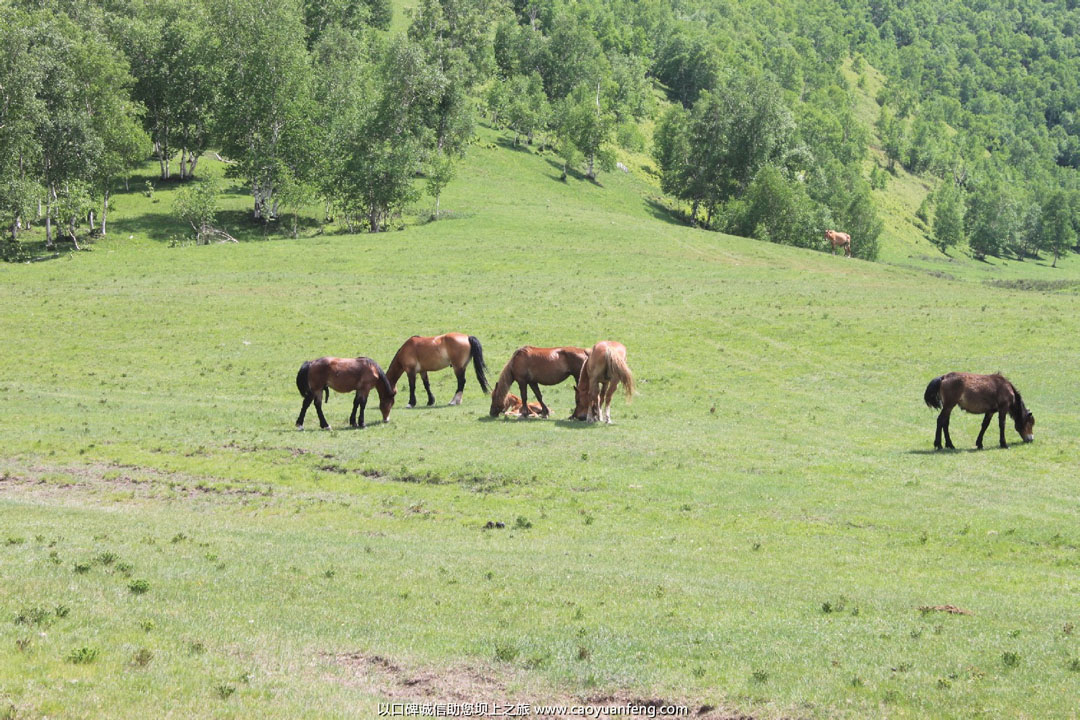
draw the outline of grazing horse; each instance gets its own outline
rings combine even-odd
[[[545,405],[538,385],[555,385],[572,376],[577,381],[582,366],[589,354],[584,348],[570,347],[539,348],[531,346],[523,346],[515,351],[500,375],[493,392],[490,413],[494,417],[503,411],[505,398],[512,383],[517,383],[524,403],[520,414],[524,417],[530,415],[532,405],[527,402],[527,391],[530,386],[540,405],[540,414],[546,418],[549,414],[549,408]]]
[[[302,364],[296,378],[297,388],[304,399],[301,410],[296,422],[296,427],[302,430],[306,412],[310,404],[314,402],[322,429],[331,429],[322,411],[323,394],[328,401],[330,388],[341,393],[356,391],[349,423],[351,427],[357,426],[357,411],[359,407],[359,427],[365,427],[364,414],[368,396],[372,387],[376,388],[380,398],[380,409],[384,422],[388,422],[396,394],[380,366],[373,360],[367,357],[349,358],[324,357]]]
[[[419,373],[428,396],[428,406],[434,405],[435,399],[430,388],[428,372],[437,371],[452,366],[457,377],[457,390],[449,405],[460,405],[465,384],[465,368],[472,359],[477,379],[483,391],[488,392],[489,388],[485,374],[486,370],[481,343],[475,336],[458,333],[449,333],[434,337],[413,336],[400,347],[388,368],[387,373],[391,387],[395,388],[401,375],[407,373],[410,393],[408,408],[416,407],[416,374]]]
[[[523,404],[521,398],[513,394],[507,394],[504,400],[502,412],[507,415],[515,415],[524,417],[530,414],[542,414],[543,409],[541,404],[533,403]],[[523,409],[528,408],[528,413]]]
[[[846,258],[852,256],[851,238],[849,234],[832,230],[825,230],[824,236],[826,241],[831,243],[831,247],[834,254],[837,247],[844,248]]]
[[[592,421],[601,420],[611,424],[610,403],[619,382],[623,382],[628,403],[636,390],[632,374],[626,363],[626,347],[615,341],[600,341],[590,351],[575,388],[576,406],[571,418],[581,421]]]
[[[1033,436],[1034,416],[1026,407],[1019,392],[1006,378],[999,374],[986,375],[952,372],[931,380],[925,391],[924,398],[927,405],[934,409],[941,409],[937,422],[934,447],[938,449],[942,448],[941,437],[944,431],[945,447],[954,449],[949,433],[949,418],[953,407],[958,405],[967,412],[976,414],[984,413],[984,419],[976,443],[977,448],[982,449],[983,437],[995,412],[999,414],[1000,445],[1003,449],[1008,447],[1005,436],[1005,416],[1008,412],[1013,418],[1016,430],[1025,442],[1032,442]]]

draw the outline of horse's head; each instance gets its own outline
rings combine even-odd
[[[1016,431],[1022,438],[1025,443],[1033,441],[1033,437],[1034,415],[1027,408],[1019,392],[1013,386],[1014,398],[1013,404],[1010,409],[1010,413],[1013,417]]]
[[[394,388],[391,392],[380,396],[380,409],[384,422],[388,422],[390,413],[395,401],[397,391]]]
[[[569,418],[580,421],[589,421],[592,417],[593,398],[591,397],[585,382],[580,382],[574,386],[575,394],[575,408]]]
[[[1020,419],[1015,420],[1015,426],[1017,431],[1021,436],[1025,442],[1033,442],[1033,428],[1035,419],[1033,414],[1025,409],[1025,411]]]

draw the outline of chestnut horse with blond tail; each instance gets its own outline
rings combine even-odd
[[[924,401],[930,408],[942,410],[938,415],[934,446],[937,450],[942,448],[941,438],[944,433],[945,448],[954,449],[949,432],[949,420],[952,409],[957,406],[970,413],[985,414],[975,447],[982,449],[984,435],[996,411],[999,417],[1000,447],[1008,448],[1005,435],[1005,417],[1007,412],[1012,417],[1016,431],[1025,442],[1031,442],[1033,438],[1034,415],[1028,410],[1019,392],[1012,383],[1000,374],[985,375],[952,372],[931,380],[924,393]]]
[[[367,357],[349,358],[323,357],[302,364],[296,378],[297,387],[304,400],[296,424],[297,429],[303,429],[304,418],[310,404],[314,402],[322,429],[331,429],[322,411],[323,394],[328,401],[330,388],[341,393],[356,391],[349,423],[352,427],[357,427],[357,413],[359,408],[359,428],[365,427],[364,414],[368,396],[373,386],[380,396],[380,409],[384,422],[388,422],[390,412],[394,402],[395,393],[381,367],[373,360]]]
[[[611,424],[610,407],[612,398],[620,382],[624,385],[627,401],[630,402],[635,391],[635,386],[632,374],[626,362],[626,347],[620,343],[615,341],[600,341],[592,348],[586,361],[583,365],[576,387],[576,406],[571,418],[581,421],[602,421]]]
[[[436,403],[430,388],[428,373],[453,367],[457,380],[457,390],[449,405],[460,405],[466,380],[465,370],[471,359],[477,379],[485,394],[489,389],[481,342],[474,336],[454,332],[432,337],[413,336],[406,341],[397,352],[386,372],[391,387],[396,389],[397,383],[402,374],[407,374],[409,383],[409,409],[416,406],[416,376],[419,372],[428,396],[428,407]]]
[[[528,403],[527,389],[531,388],[540,406],[540,415],[547,418],[550,414],[540,392],[539,385],[553,386],[571,377],[577,380],[588,353],[585,349],[576,347],[560,347],[542,348],[523,346],[515,351],[501,373],[492,394],[490,414],[493,418],[504,411],[507,394],[512,384],[517,382],[521,396],[521,407],[520,416],[526,417],[532,414],[532,404]]]

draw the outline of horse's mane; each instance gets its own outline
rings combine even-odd
[[[1027,410],[1025,404],[1019,391],[1010,383],[1012,389],[1014,394],[1014,400],[1009,411],[1015,422],[1019,425],[1023,424],[1027,414]]]
[[[361,357],[357,359],[366,362],[375,370],[378,379],[382,386],[383,390],[387,396],[393,396],[394,392],[388,378],[382,368],[374,359],[366,357]]]
[[[515,351],[502,370],[495,386],[492,392],[492,400],[493,406],[501,406],[512,382],[513,378],[513,363],[518,354],[524,351],[524,346]]]

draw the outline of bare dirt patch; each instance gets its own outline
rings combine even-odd
[[[699,699],[650,697],[644,694],[621,690],[602,694],[576,695],[557,692],[544,685],[534,676],[519,668],[459,664],[444,668],[411,667],[380,655],[357,652],[322,655],[345,672],[338,680],[394,703],[415,703],[435,705],[453,703],[488,703],[489,709],[496,703],[501,707],[528,705],[532,717],[540,706],[586,707],[590,709],[588,716],[603,719],[627,716],[626,706],[635,706],[640,709],[633,715],[642,717],[676,717],[688,717],[703,720],[754,720],[753,716],[718,707]],[[687,707],[686,713],[681,715],[660,714],[673,706]],[[611,708],[621,708],[612,714],[604,711]]]

